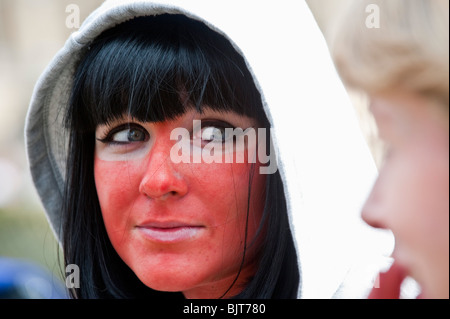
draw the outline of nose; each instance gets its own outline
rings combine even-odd
[[[375,183],[362,209],[361,216],[364,221],[369,225],[375,228],[387,229],[387,228],[384,224],[382,215],[383,215],[382,201],[380,192],[379,191],[379,178]]]
[[[139,186],[139,192],[153,199],[165,200],[174,197],[183,197],[188,191],[188,186],[184,177],[180,172],[178,172],[175,166],[180,164],[173,163],[170,157],[170,148],[168,151],[166,146],[162,146],[155,143],[154,146],[150,152],[148,160],[146,163],[145,171]]]

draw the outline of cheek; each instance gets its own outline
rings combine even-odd
[[[265,175],[260,175],[257,164],[254,168],[255,172],[252,178],[251,190],[249,199],[249,173],[251,168],[251,164],[241,163],[223,163],[214,165],[206,165],[196,172],[196,186],[192,185],[191,190],[199,195],[207,211],[214,216],[214,224],[218,226],[216,229],[215,243],[222,255],[235,256],[234,258],[241,256],[240,251],[242,251],[246,229],[247,231],[247,242],[251,241],[259,228],[265,201]],[[256,250],[256,245],[251,246]],[[252,252],[248,251],[249,257]],[[247,223],[247,214],[248,216],[248,226]]]
[[[225,217],[223,213],[221,217],[229,219],[235,217],[246,216],[248,203],[251,211],[256,211],[261,207],[260,203],[264,202],[262,194],[264,193],[265,185],[265,176],[258,173],[258,167],[255,165],[255,173],[252,179],[252,184],[249,186],[251,165],[246,163],[221,163],[217,164],[208,164],[193,170],[193,176],[191,184],[191,191],[196,192],[200,195],[202,202],[209,206],[212,212],[227,212]],[[251,194],[250,203],[248,202],[249,188],[251,189]]]
[[[445,163],[430,156],[430,151],[424,152],[407,152],[401,154],[380,173],[380,182],[377,186],[380,193],[380,213],[386,226],[393,231],[398,245],[404,247],[409,251],[414,250],[423,254],[427,254],[439,248],[443,243],[448,242],[448,214],[449,208],[448,181],[448,162]]]
[[[106,161],[96,158],[94,159],[94,175],[97,193],[105,225],[109,235],[111,236],[118,231],[125,227],[127,218],[123,218],[125,212],[130,211],[139,193],[139,174],[136,168],[137,164],[132,161]]]
[[[416,158],[419,163],[416,168],[411,174],[415,174],[415,184],[410,186],[416,190],[410,198],[411,211],[415,213],[415,217],[417,228],[417,232],[416,237],[420,237],[423,241],[424,249],[430,252],[446,253],[448,259],[449,213],[449,177],[448,154],[446,159],[442,154],[436,154],[436,156],[429,156],[433,153],[429,151],[424,153],[416,154]],[[445,245],[444,249],[441,248],[444,243]],[[437,251],[442,249],[442,252]]]
[[[214,218],[213,223],[218,226],[212,231],[208,244],[214,247],[204,254],[212,259],[217,266],[216,273],[221,273],[223,269],[237,270],[241,262],[245,239],[247,243],[245,266],[254,262],[261,243],[260,239],[254,245],[248,246],[253,240],[260,225],[265,199],[265,175],[260,175],[257,165],[255,168],[255,173],[252,179],[250,198],[249,197],[249,173],[251,165],[243,163],[224,163],[211,166],[211,171],[207,168],[199,170],[197,189],[205,208]],[[195,187],[191,186],[193,193]]]

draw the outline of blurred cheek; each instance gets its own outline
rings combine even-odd
[[[396,244],[396,256],[409,264],[418,264],[425,260],[429,262],[446,251],[448,257],[449,213],[449,194],[448,164],[441,155],[434,157],[424,153],[411,151],[398,154],[383,167],[362,212],[363,218],[370,226],[390,229],[394,233]]]

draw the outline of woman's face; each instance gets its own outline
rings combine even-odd
[[[97,126],[94,166],[96,188],[106,229],[113,246],[119,255],[145,285],[156,290],[167,291],[182,291],[187,298],[218,298],[227,290],[235,278],[241,264],[246,228],[249,181],[252,164],[247,160],[255,150],[254,145],[247,144],[244,148],[228,152],[225,157],[241,152],[245,159],[244,163],[235,161],[206,163],[193,160],[207,144],[221,147],[228,136],[222,136],[225,127],[256,128],[257,124],[253,119],[230,112],[221,113],[207,109],[201,114],[191,110],[175,120],[153,123],[144,123],[125,117],[109,124]],[[265,177],[259,173],[259,164],[255,163],[249,206],[247,244],[251,242],[259,226],[265,197]],[[173,149],[178,140],[170,138],[173,129],[186,129],[189,133],[188,148],[191,152],[189,161],[173,161]],[[228,296],[238,293],[248,278],[254,274],[257,245],[250,245],[246,253],[245,261],[241,275]],[[193,120],[201,120],[201,131],[194,129]]]
[[[379,172],[379,176],[365,205],[362,215],[366,222],[376,227],[391,229],[394,234],[396,241],[393,257],[406,273],[416,279],[422,289],[422,298],[448,298],[449,294],[449,139],[448,116],[437,106],[422,98],[408,94],[398,94],[374,97],[371,104],[371,110],[376,120],[380,136],[387,145],[387,152],[385,161]]]

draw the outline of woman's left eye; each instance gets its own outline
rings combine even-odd
[[[217,142],[224,142],[226,139],[226,132],[225,128],[221,127],[210,126],[203,128],[201,132],[201,139],[204,141],[208,141],[208,142],[212,141]]]
[[[229,140],[233,137],[233,131],[235,128],[230,124],[226,122],[218,120],[206,120],[201,122],[201,130],[194,130],[193,135],[193,140],[199,141],[203,144],[206,144],[210,142],[215,143],[219,143],[223,144]]]

